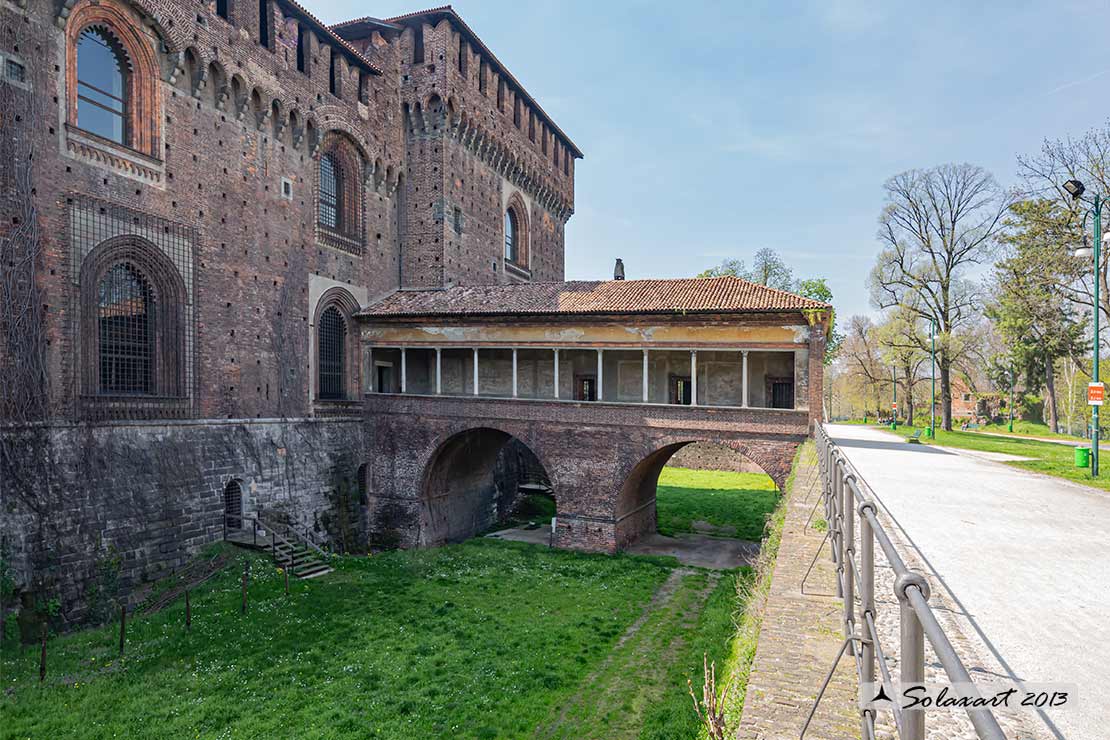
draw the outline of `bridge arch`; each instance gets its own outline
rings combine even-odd
[[[552,468],[543,462],[542,453],[509,431],[491,426],[478,426],[454,432],[437,444],[424,464],[419,493],[419,545],[432,546],[465,540],[491,528],[508,517],[520,500],[522,483],[542,487],[554,493]]]
[[[647,442],[638,452],[628,455],[614,505],[614,530],[616,548],[620,550],[628,547],[644,536],[655,532],[657,527],[657,490],[659,478],[664,468],[680,450],[698,443],[708,443],[725,446],[738,455],[753,463],[773,479],[780,491],[784,488],[790,465],[798,446],[798,442],[778,440],[751,440],[737,439],[664,437]]]

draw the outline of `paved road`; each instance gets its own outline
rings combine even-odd
[[[972,618],[990,647],[1017,678],[1031,682],[1065,682],[1078,685],[1080,695],[1075,709],[1048,713],[1057,735],[1070,740],[1102,740],[1110,736],[1110,494],[950,451],[907,443],[890,434],[866,427],[830,425],[828,431]]]

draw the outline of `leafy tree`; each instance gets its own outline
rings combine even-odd
[[[883,398],[891,380],[890,368],[883,360],[879,344],[877,328],[869,317],[857,315],[849,318],[845,337],[841,347],[840,358],[846,372],[861,388],[877,413],[884,407]]]
[[[873,304],[880,309],[905,305],[925,321],[935,320],[938,332],[937,357],[941,389],[941,409],[944,429],[952,429],[951,371],[969,345],[961,341],[960,334],[974,325],[983,305],[978,286],[968,276],[969,271],[992,257],[995,236],[1013,198],[1002,190],[989,172],[971,164],[943,165],[926,170],[912,170],[895,176],[885,183],[886,204],[880,217],[879,239],[885,245],[869,278]],[[920,349],[927,349],[925,336]]]
[[[1066,228],[1070,215],[1057,200],[1038,199],[1022,201],[1013,205],[998,240],[1006,250],[1004,258],[995,264],[993,301],[987,307],[987,313],[1010,349],[1009,364],[1023,372],[1028,389],[1045,388],[1044,418],[1053,432],[1059,432],[1059,418],[1054,367],[1061,358],[1077,356],[1083,349],[1084,318],[1077,315],[1074,304],[1058,286],[1076,281],[1081,264],[1060,242],[1060,235]]]
[[[778,253],[769,248],[763,248],[755,254],[752,268],[748,269],[744,260],[725,258],[720,265],[700,273],[697,277],[708,277],[733,276],[771,287],[796,293],[797,287],[794,280],[792,271]]]
[[[923,332],[919,314],[910,307],[899,307],[887,315],[885,321],[876,328],[876,339],[880,349],[880,355],[887,367],[898,367],[898,380],[903,390],[901,397],[903,401],[907,424],[912,425],[914,421],[914,404],[916,387],[926,378],[922,375],[922,368],[930,359],[930,354],[921,348],[928,342],[927,326]]]
[[[751,274],[747,269],[746,265],[743,260],[729,258],[725,258],[719,265],[699,273],[697,277],[702,278],[729,276],[739,277],[743,279],[751,279]]]
[[[1037,154],[1018,158],[1019,174],[1025,182],[1027,195],[1031,199],[1052,201],[1055,206],[1050,213],[1052,231],[1060,251],[1080,245],[1083,240],[1083,217],[1088,205],[1074,200],[1062,185],[1071,178],[1084,182],[1088,193],[1110,194],[1110,119],[1100,127],[1094,128],[1079,137],[1045,141]],[[1094,273],[1089,262],[1076,260],[1077,272],[1064,271],[1056,275],[1056,286],[1065,299],[1093,310],[1093,285]],[[1107,278],[1109,255],[1105,249],[1097,273],[1100,291],[1099,307],[1104,318],[1110,319],[1110,283]]]

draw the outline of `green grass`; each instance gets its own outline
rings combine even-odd
[[[693,522],[702,521],[720,528],[732,528],[736,533],[729,535],[742,539],[757,541],[762,538],[767,518],[774,509],[779,497],[774,482],[764,474],[696,470],[666,467],[660,476],[657,492],[657,530],[664,535],[694,531]]]
[[[1052,433],[1046,424],[1032,422],[1021,420],[1015,420],[1013,435],[1018,436],[1026,436],[1075,441],[1084,441],[1082,437],[1061,433]],[[997,434],[1010,434],[1007,421],[1000,424],[987,424],[982,426],[981,431]]]
[[[239,615],[239,568],[232,567],[193,594],[193,630],[184,632],[182,603],[128,625],[128,653],[121,660],[117,654],[118,625],[52,638],[48,653],[48,680],[43,688],[37,684],[38,650],[5,645],[2,666],[6,693],[0,700],[0,736],[5,738],[124,737],[171,738],[425,738],[440,737],[511,738],[529,736],[604,658],[671,571],[665,560],[576,554],[519,544],[478,540],[439,549],[390,553],[370,558],[337,558],[337,571],[326,578],[293,583],[290,597],[283,596],[281,575],[263,560],[253,560],[248,616]]]
[[[183,602],[128,624],[126,657],[118,656],[118,624],[55,637],[49,642],[47,682],[38,685],[38,649],[4,641],[0,672],[5,692],[0,698],[0,738],[122,737],[167,738],[518,738],[538,736],[578,738],[696,737],[697,723],[686,694],[686,678],[699,676],[702,651],[721,657],[729,652],[738,572],[682,571],[674,594],[649,610],[640,628],[617,649],[616,645],[674,571],[673,559],[581,554],[501,541],[473,540],[444,548],[335,559],[336,572],[321,579],[291,582],[291,596],[284,596],[282,576],[266,559],[240,554],[230,567],[192,593],[193,631],[185,633]],[[251,561],[250,601],[247,615],[239,614],[239,577],[244,559]]]
[[[1015,467],[1054,476],[1097,488],[1110,490],[1110,480],[1103,478],[1091,479],[1089,468],[1077,468],[1074,464],[1075,446],[1013,437],[1009,438],[979,434],[975,432],[945,431],[938,428],[936,440],[930,440],[922,436],[920,440],[921,444],[935,444],[948,447],[1006,454],[1030,458],[1025,461],[1016,461],[1004,463]],[[912,436],[914,427],[899,427],[896,433],[903,437]]]

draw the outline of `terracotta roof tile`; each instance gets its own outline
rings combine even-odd
[[[579,281],[492,286],[477,286],[430,290],[402,290],[363,310],[360,316],[385,318],[392,317],[511,315],[724,313],[745,313],[829,309],[828,304],[730,276],[710,278],[664,279],[617,281]]]

